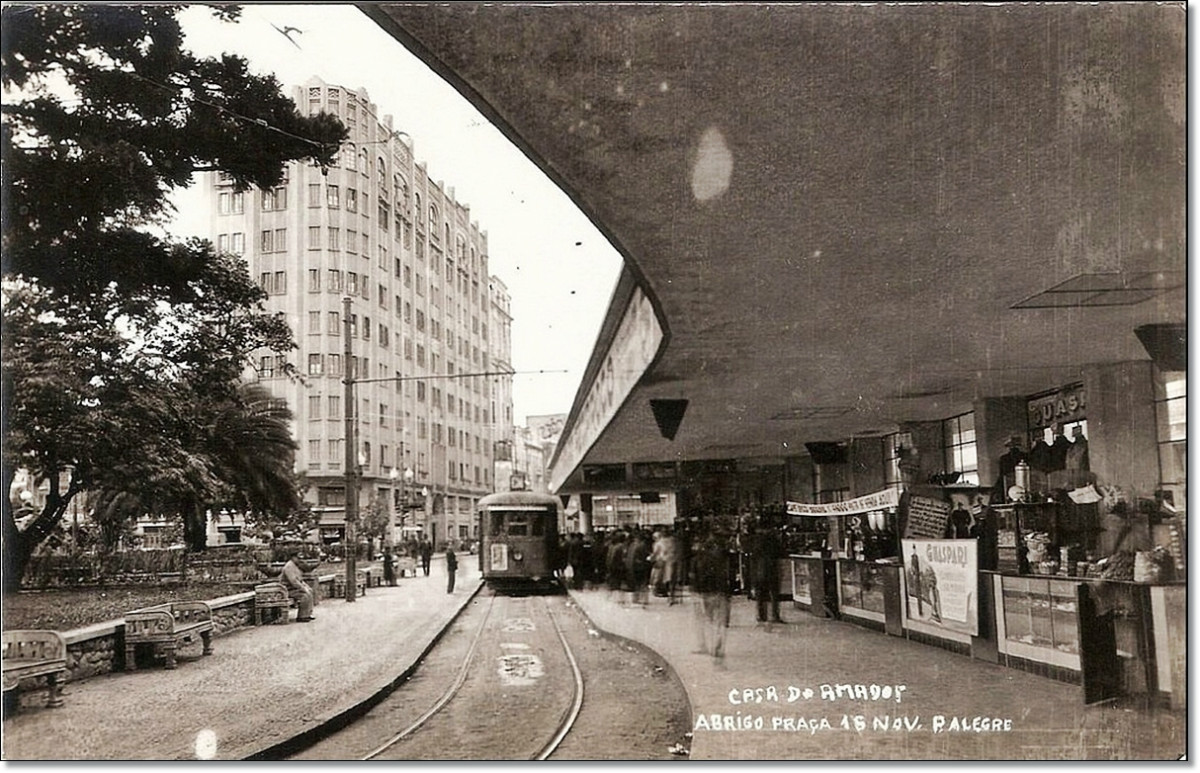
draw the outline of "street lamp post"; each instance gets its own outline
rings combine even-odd
[[[358,500],[358,460],[356,430],[356,406],[354,384],[351,309],[351,300],[348,296],[343,299],[344,371],[344,410],[346,443],[344,461],[345,471],[345,600],[352,603],[356,601],[356,567]]]
[[[415,477],[415,473],[411,467],[406,467],[403,474],[404,482],[404,500],[405,504],[404,513],[402,517],[402,527],[406,521],[408,512],[411,508],[411,495],[412,487]]]
[[[390,547],[394,544],[394,533],[397,510],[398,510],[397,503],[398,499],[397,494],[397,488],[400,477],[400,473],[398,468],[393,466],[389,472],[389,478],[391,482],[391,486],[389,518],[385,540],[386,545]],[[403,514],[401,511],[400,518],[400,524],[403,525]]]

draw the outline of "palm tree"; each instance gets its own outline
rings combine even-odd
[[[299,480],[293,469],[297,445],[289,428],[294,415],[285,401],[276,398],[261,384],[244,384],[232,399],[218,406],[204,441],[204,452],[220,485],[213,502],[204,503],[211,507],[191,511],[185,519],[185,532],[189,531],[187,521],[192,520],[191,531],[200,533],[185,538],[192,549],[202,549],[204,543],[205,511],[225,509],[259,514],[270,519],[299,509],[302,505],[299,489]]]
[[[185,544],[191,551],[202,551],[206,545],[208,513],[227,511],[257,514],[265,520],[279,519],[302,508],[301,483],[293,468],[297,445],[289,430],[293,414],[285,402],[275,398],[261,384],[242,384],[234,393],[220,399],[197,399],[194,393],[180,398],[174,430],[169,444],[171,453],[154,453],[153,473],[141,478],[124,478],[101,489],[98,501],[121,506],[96,509],[97,521],[111,520],[110,528],[116,528],[133,514],[144,512],[176,513],[182,520]]]

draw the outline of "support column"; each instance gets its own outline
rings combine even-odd
[[[585,535],[589,535],[593,533],[593,519],[592,515],[593,503],[593,498],[591,494],[579,494],[580,500],[579,524],[580,532]]]

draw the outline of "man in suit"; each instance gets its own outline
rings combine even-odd
[[[457,558],[451,546],[447,543],[445,555],[447,572],[448,578],[447,593],[453,593],[455,584],[455,579],[457,567]]]
[[[757,603],[757,621],[762,622],[783,622],[780,613],[780,597],[779,588],[781,579],[779,565],[782,554],[781,538],[777,530],[766,525],[761,525],[758,529],[751,547],[750,564],[750,573]]]

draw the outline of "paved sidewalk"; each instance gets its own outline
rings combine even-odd
[[[784,624],[768,627],[755,623],[754,601],[735,596],[724,664],[696,652],[698,644],[692,597],[673,607],[657,597],[646,608],[619,603],[605,590],[572,591],[572,597],[598,628],[646,644],[671,663],[688,691],[693,710],[692,759],[714,760],[769,759],[969,759],[973,760],[1054,759],[1177,759],[1186,752],[1186,714],[1119,705],[1083,706],[1081,688],[888,635],[845,622],[823,619],[783,602]],[[822,700],[822,685],[864,685],[868,698],[845,696]],[[1011,730],[979,732],[975,717],[1011,721]],[[870,686],[904,687],[899,698],[870,700]],[[953,718],[965,718],[967,730],[954,729]],[[938,716],[945,720],[938,733],[933,730]],[[753,728],[761,717],[763,730]]]
[[[352,605],[343,599],[324,599],[317,605],[313,623],[248,627],[214,639],[214,655],[202,657],[199,646],[182,650],[178,669],[170,671],[157,667],[105,675],[65,685],[65,705],[51,710],[35,703],[4,722],[3,755],[10,760],[243,759],[310,730],[369,699],[413,665],[432,641],[445,629],[480,586],[477,563],[466,556],[460,560],[455,593],[447,595],[444,562],[434,562],[430,577],[402,578],[397,587],[371,588]]]

